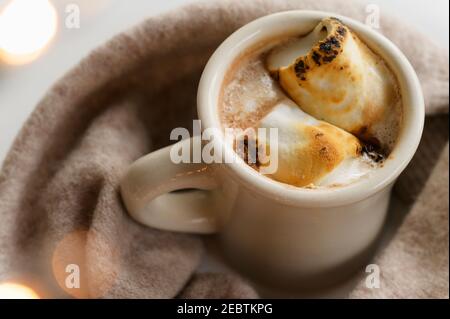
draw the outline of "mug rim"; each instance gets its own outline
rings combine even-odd
[[[287,26],[293,27],[301,19],[318,22],[325,17],[336,17],[349,27],[374,51],[384,59],[395,75],[400,86],[403,112],[402,126],[394,148],[382,167],[376,169],[366,177],[342,186],[317,188],[311,189],[298,187],[280,182],[263,175],[249,166],[241,159],[227,163],[216,164],[226,169],[229,174],[250,189],[264,196],[289,205],[317,207],[327,207],[344,205],[362,200],[378,192],[392,184],[411,160],[419,144],[423,129],[425,113],[424,98],[418,78],[412,66],[402,52],[389,40],[381,34],[360,22],[347,17],[324,11],[291,10],[267,15],[259,18],[243,26],[228,37],[216,50],[210,58],[202,74],[198,88],[197,103],[198,114],[202,124],[202,129],[211,128],[218,128],[222,133],[222,127],[218,114],[219,107],[218,102],[220,92],[226,72],[235,59],[243,52],[258,43],[275,36],[276,32],[282,33],[284,26],[287,34]],[[221,147],[225,156],[232,156],[236,153],[229,144],[225,143],[223,133],[213,139],[214,147]]]

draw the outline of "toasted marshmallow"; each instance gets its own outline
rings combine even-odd
[[[321,21],[310,34],[275,48],[268,56],[266,61],[267,67],[289,96],[307,113],[318,119],[323,120],[355,135],[363,141],[380,146],[387,151],[391,150],[398,134],[401,116],[401,104],[396,79],[383,60],[369,49],[349,28],[336,19],[328,18]]]
[[[275,173],[267,175],[278,181],[296,186],[303,187],[342,185],[353,181],[369,172],[371,167],[368,161],[363,161],[361,155],[362,145],[355,136],[337,127],[322,121],[317,120],[300,109],[293,101],[286,99],[277,104],[259,123],[259,128],[278,128],[278,144],[277,151],[278,167]],[[270,150],[270,145],[265,145]]]

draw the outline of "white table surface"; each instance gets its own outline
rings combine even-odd
[[[30,113],[49,87],[60,77],[93,49],[117,33],[134,25],[147,17],[161,13],[180,6],[193,0],[135,0],[131,1],[117,0],[53,0],[60,16],[65,17],[64,7],[68,3],[76,3],[80,5],[81,11],[81,28],[70,30],[60,26],[56,37],[49,48],[40,58],[29,64],[15,67],[0,64],[0,163],[2,162],[16,135]],[[380,5],[381,13],[390,12],[407,21],[418,29],[429,34],[431,38],[442,43],[448,50],[449,42],[449,0],[373,0],[369,2]],[[6,0],[0,0],[0,6],[8,2]],[[91,7],[98,7],[94,11]]]
[[[119,0],[53,0],[60,16],[64,17],[64,8],[67,3],[78,3],[81,9],[81,29],[70,30],[60,26],[57,35],[46,52],[39,58],[30,64],[19,66],[8,66],[0,62],[0,164],[3,160],[20,128],[35,106],[52,84],[94,48],[101,44],[119,32],[136,24],[147,17],[168,11],[193,0],[135,0],[131,1]],[[445,46],[448,51],[449,44],[449,0],[373,0],[369,2],[380,5],[381,13],[388,12],[395,15],[411,24]],[[222,269],[227,267],[221,262],[221,258],[213,253],[208,255],[201,268],[203,270]],[[338,287],[315,296],[321,297],[343,297],[353,284],[354,279]],[[269,292],[265,296],[283,296],[277,293]],[[396,221],[389,221],[387,228],[392,228]],[[0,0],[0,6],[5,4],[8,0]],[[396,211],[402,207],[395,207]],[[393,206],[397,205],[394,200]]]

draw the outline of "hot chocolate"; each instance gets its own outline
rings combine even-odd
[[[300,187],[330,187],[346,185],[366,176],[383,164],[395,145],[402,121],[402,105],[397,80],[382,58],[375,53],[346,26],[335,18],[323,19],[308,35],[278,39],[262,44],[239,57],[229,69],[221,91],[220,104],[221,121],[224,128],[256,129],[261,128],[278,128],[277,153],[277,170],[265,175],[281,182]],[[269,138],[253,143],[267,153],[276,145],[270,145]],[[256,137],[237,134],[235,138],[248,144],[248,140]],[[261,172],[261,167],[268,164],[257,160],[250,165]],[[246,159],[256,157],[246,154],[239,154]]]

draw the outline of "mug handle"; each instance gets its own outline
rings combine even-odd
[[[213,175],[213,170],[211,165],[203,163],[174,163],[170,157],[170,152],[173,146],[192,149],[194,139],[199,137],[195,137],[180,141],[176,144],[160,149],[140,158],[131,165],[121,182],[120,188],[123,201],[131,217],[144,225],[164,230],[204,234],[215,233],[217,229],[217,216],[212,214],[217,211],[213,194],[218,187],[217,182]]]

